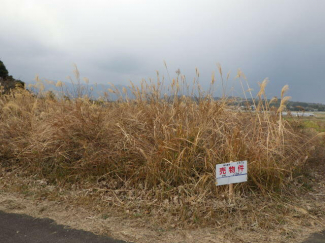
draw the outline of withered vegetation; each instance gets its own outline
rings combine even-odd
[[[260,91],[254,99],[256,110],[238,110],[231,106],[232,100],[225,96],[217,100],[212,97],[216,77],[212,78],[210,91],[204,93],[195,80],[192,88],[186,84],[185,77],[179,74],[166,89],[164,81],[157,73],[157,82],[143,82],[140,88],[131,84],[128,91],[111,87],[101,99],[94,101],[83,92],[78,70],[76,68],[77,89],[75,98],[66,94],[61,82],[56,83],[56,87],[62,87],[60,94],[42,92],[41,80],[38,80],[39,93],[33,94],[25,90],[18,90],[0,97],[0,159],[2,171],[13,173],[17,176],[39,180],[57,188],[56,192],[58,198],[60,190],[83,190],[75,204],[99,205],[103,211],[113,208],[136,217],[151,218],[170,225],[190,225],[194,226],[211,225],[225,226],[231,224],[249,227],[257,223],[261,228],[269,228],[284,222],[288,219],[291,211],[297,211],[293,205],[301,188],[296,186],[305,171],[305,165],[322,156],[317,134],[305,133],[300,123],[294,120],[284,120],[281,113],[285,108],[287,85],[282,89],[280,107],[274,109],[270,108],[271,101],[266,98],[265,91],[267,79],[260,84]],[[235,204],[230,204],[227,199],[227,186],[216,187],[215,182],[215,164],[247,160],[249,169],[248,182],[235,185]],[[246,84],[243,73],[239,72],[237,77],[246,91]],[[119,98],[113,102],[108,99],[113,94]],[[299,212],[306,217],[306,209]],[[250,91],[244,92],[253,98]],[[45,195],[54,195],[53,191]]]

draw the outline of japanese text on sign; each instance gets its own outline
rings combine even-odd
[[[239,162],[234,162],[223,164],[217,164],[216,167],[216,178],[217,182],[216,183],[218,186],[221,185],[244,182],[247,181],[247,161],[237,161]]]

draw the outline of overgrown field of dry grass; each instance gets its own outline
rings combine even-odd
[[[109,207],[133,217],[138,217],[175,226],[190,225],[194,227],[206,225],[249,227],[255,224],[265,229],[275,227],[294,217],[290,212],[298,213],[295,207],[282,206],[295,202],[305,180],[306,165],[323,158],[324,137],[314,132],[305,132],[298,120],[286,121],[280,116],[285,107],[287,85],[281,92],[282,104],[277,110],[271,109],[265,95],[266,80],[260,84],[261,89],[255,99],[256,111],[242,112],[229,107],[231,100],[225,97],[219,100],[211,99],[211,93],[199,93],[196,99],[180,95],[182,90],[189,89],[180,77],[175,79],[169,88],[169,92],[173,96],[164,96],[162,82],[158,79],[156,83],[144,84],[140,87],[130,86],[135,99],[131,99],[113,87],[106,92],[120,94],[118,101],[110,102],[104,100],[94,101],[87,96],[71,98],[60,96],[47,95],[41,92],[35,95],[25,90],[16,91],[0,97],[0,159],[3,176],[8,173],[17,178],[38,181],[55,188],[50,192],[43,193],[42,197],[60,198],[62,191],[81,190],[73,203],[97,206],[104,211]],[[235,185],[235,204],[227,201],[227,186],[215,186],[215,164],[241,160],[248,160],[248,182]],[[26,190],[27,184],[19,186],[21,190]],[[307,217],[304,212],[301,217]]]

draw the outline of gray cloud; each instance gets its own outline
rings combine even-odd
[[[140,72],[142,68],[143,70],[141,61],[135,56],[120,53],[112,57],[103,58],[98,61],[97,59],[96,61],[99,68],[109,72],[115,73],[126,74],[131,74],[138,73]]]
[[[225,73],[231,70],[231,78],[228,84],[228,89],[235,88],[237,94],[241,94],[239,81],[233,79],[240,67],[248,78],[250,86],[257,90],[257,83],[267,77],[271,80],[266,91],[269,96],[279,95],[282,86],[289,83],[290,89],[288,94],[297,100],[325,103],[324,88],[325,42],[324,17],[325,1],[307,0],[268,1],[250,0],[245,1],[207,0],[199,2],[190,0],[170,1],[120,0],[104,1],[94,0],[91,4],[87,1],[62,1],[33,0],[29,1],[7,0],[2,6],[3,13],[0,17],[0,30],[2,34],[0,41],[1,52],[0,56],[13,76],[29,81],[37,74],[50,79],[63,79],[72,73],[72,64],[76,62],[82,75],[89,77],[91,82],[127,84],[129,79],[137,83],[143,78],[155,77],[155,70],[159,70],[161,74],[167,76],[163,61],[167,61],[169,72],[173,77],[178,67],[191,83],[197,66],[200,71],[200,81],[205,88],[210,84],[212,72],[217,72],[216,62],[221,63]],[[221,90],[220,79],[217,75],[217,90]]]

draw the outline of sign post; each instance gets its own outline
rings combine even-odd
[[[217,164],[216,167],[216,184],[217,186],[224,185],[229,185],[229,199],[232,200],[233,196],[233,184],[235,183],[246,182],[247,180],[247,161],[239,161],[237,162],[232,162],[224,164]]]

